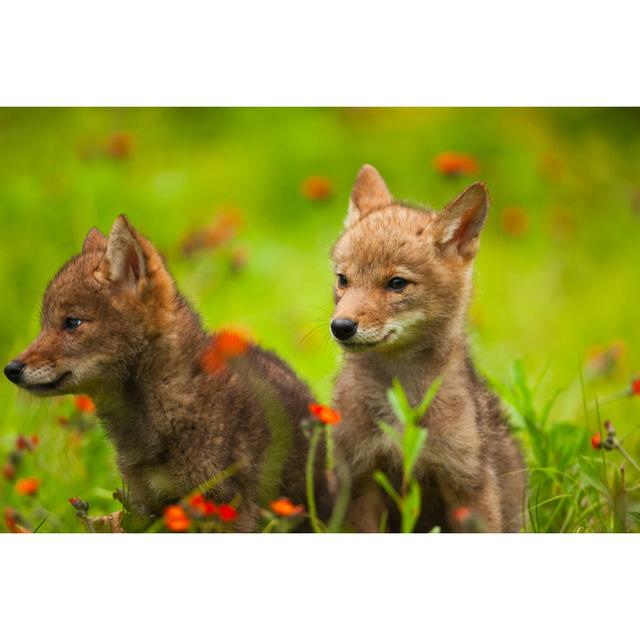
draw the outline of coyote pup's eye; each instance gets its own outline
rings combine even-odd
[[[408,285],[408,281],[406,279],[399,277],[393,277],[387,284],[387,288],[393,290],[398,291],[404,289]]]
[[[344,274],[337,274],[338,280],[338,285],[341,287],[346,287],[348,283],[348,280]]]
[[[79,319],[71,317],[67,317],[64,321],[63,326],[65,331],[73,332],[83,322]]]

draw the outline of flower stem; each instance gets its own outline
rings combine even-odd
[[[620,452],[627,461],[640,473],[640,466],[628,453],[623,447],[618,439],[615,439],[615,443],[614,445]]]
[[[317,533],[322,532],[317,515],[314,491],[314,477],[315,461],[318,443],[321,433],[322,426],[315,426],[312,433],[310,443],[306,469],[306,488],[307,502],[312,528]]]

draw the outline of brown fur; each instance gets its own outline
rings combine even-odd
[[[352,468],[355,491],[349,515],[350,524],[360,531],[376,531],[383,511],[390,506],[372,480],[372,473],[379,468],[398,481],[401,470],[401,454],[376,424],[381,420],[398,425],[385,394],[396,376],[415,407],[438,376],[443,382],[423,421],[430,437],[416,470],[423,491],[423,510],[418,529],[425,531],[438,524],[445,530],[457,530],[450,511],[459,506],[470,507],[488,531],[519,531],[522,496],[524,491],[523,463],[497,400],[476,373],[468,354],[465,330],[465,316],[472,289],[472,266],[488,205],[487,192],[480,182],[470,187],[440,213],[394,202],[382,178],[372,166],[362,167],[353,190],[345,230],[332,251],[336,273],[347,277],[346,287],[336,281],[334,318],[351,319],[359,324],[356,335],[339,344],[346,350],[344,365],[335,385],[334,403],[343,415],[343,424],[335,431],[337,443]],[[386,287],[392,277],[402,277],[410,282],[401,292]],[[392,528],[399,526],[391,519]]]
[[[114,224],[108,239],[93,228],[86,237],[82,254],[71,259],[51,281],[43,299],[41,335],[17,358],[26,365],[20,385],[39,396],[86,392],[95,400],[97,411],[115,445],[119,467],[129,487],[131,504],[135,512],[157,514],[168,503],[174,502],[236,463],[239,471],[207,493],[213,500],[238,503],[238,531],[254,531],[259,518],[258,479],[275,423],[279,425],[278,445],[282,450],[282,479],[264,487],[264,498],[283,494],[297,502],[304,502],[304,475],[307,441],[299,426],[312,400],[309,390],[278,357],[252,345],[245,357],[215,373],[204,371],[201,357],[211,337],[203,330],[198,316],[178,292],[157,250],[121,216]],[[71,333],[62,326],[66,317],[80,318],[83,323]]]

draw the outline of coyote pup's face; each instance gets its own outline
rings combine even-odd
[[[124,381],[131,372],[131,365],[142,348],[157,334],[171,306],[174,294],[174,287],[159,255],[150,243],[133,229],[123,215],[116,219],[108,239],[95,228],[90,230],[84,242],[82,253],[65,264],[48,286],[42,305],[41,332],[34,342],[4,369],[6,376],[19,387],[38,395],[55,395],[71,393],[93,393]]]
[[[331,323],[331,334],[346,351],[374,350],[387,352],[409,348],[437,346],[438,340],[446,337],[446,331],[451,322],[463,319],[470,293],[472,264],[478,247],[478,237],[487,214],[488,197],[484,184],[474,183],[439,213],[411,207],[394,201],[382,178],[372,166],[365,165],[358,174],[351,196],[345,230],[333,249],[336,282],[334,289],[335,309]]]

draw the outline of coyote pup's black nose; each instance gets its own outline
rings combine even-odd
[[[4,371],[5,376],[13,383],[17,383],[20,381],[25,365],[22,361],[14,360],[5,366]]]
[[[342,318],[337,318],[332,321],[330,326],[332,334],[338,339],[343,341],[352,337],[356,334],[358,325],[357,323],[350,319]]]

